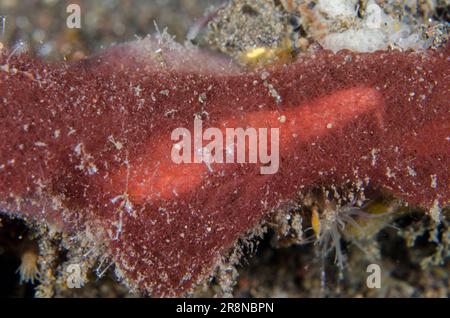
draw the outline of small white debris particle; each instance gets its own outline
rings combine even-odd
[[[140,85],[136,86],[134,89],[135,95],[136,97],[140,97],[141,96],[142,88],[141,89]]]
[[[35,145],[37,147],[47,147],[47,144],[42,142],[36,142]]]
[[[437,187],[437,175],[432,175],[430,176],[431,178],[431,187],[434,189],[438,188]]]
[[[198,99],[201,104],[202,102],[202,104],[207,100],[207,96],[206,93],[201,93],[203,94],[200,94]]]
[[[77,145],[76,145],[74,149],[75,153],[79,156],[80,156],[82,152],[82,148],[83,144],[81,143]]]
[[[375,166],[376,164],[377,159],[377,155],[378,149],[374,148],[371,150],[372,162],[372,166]]]
[[[115,147],[119,152],[123,147],[123,144],[122,143],[115,140],[113,135],[112,137],[112,135],[108,137],[108,139]]]
[[[160,94],[165,96],[169,96],[170,92],[167,88],[166,90],[162,90],[159,92]]]
[[[97,169],[96,165],[91,163],[88,168],[88,173],[91,175],[93,175],[97,173],[98,171],[98,167]]]
[[[431,217],[436,223],[440,223],[441,221],[441,208],[438,200],[436,199],[434,202],[434,203],[429,212]]]
[[[76,130],[74,128],[70,127],[70,129],[68,133],[68,136],[70,136],[75,133],[76,133]]]
[[[263,73],[262,71],[261,78],[262,80],[266,80],[270,75],[271,74],[266,71],[264,71]]]
[[[386,176],[389,178],[393,178],[395,177],[395,173],[393,173],[391,169],[389,168],[391,167],[387,167],[386,170]]]
[[[409,166],[407,166],[408,171],[409,175],[414,177],[418,175],[417,174],[415,170]]]
[[[280,104],[282,102],[282,98],[281,97],[277,91],[272,84],[271,84],[266,81],[264,82],[264,86],[268,89],[269,93],[275,100],[277,104]]]

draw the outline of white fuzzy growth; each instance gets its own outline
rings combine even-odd
[[[320,0],[318,3],[318,9],[329,17],[332,18],[342,17],[343,18],[350,18],[356,15],[356,7],[357,1],[353,0]]]
[[[430,44],[423,40],[418,33],[413,33],[413,26],[400,23],[384,12],[384,10],[373,0],[369,1],[363,19],[358,18],[356,10],[351,11],[350,8],[354,5],[352,1],[328,1],[320,1],[319,12],[325,13],[329,19],[331,17],[337,21],[355,21],[350,28],[341,32],[333,33],[326,35],[320,42],[324,47],[336,52],[346,49],[358,52],[372,52],[380,50],[386,50],[391,47],[403,50],[413,49],[417,50],[429,48]]]
[[[395,47],[399,48],[403,50],[414,49],[418,50],[419,49],[425,49],[430,47],[430,44],[420,38],[420,35],[416,33],[411,33],[410,28],[404,26],[401,30],[390,35],[390,44]]]
[[[388,32],[385,31],[393,24],[392,18],[385,14],[383,10],[374,1],[370,1],[367,7],[365,17],[360,23],[361,27],[357,28],[352,28],[340,33],[333,33],[326,36],[321,44],[335,52],[336,52],[346,49],[358,52],[372,52],[385,49],[388,47],[389,39]],[[349,14],[350,3],[347,3],[347,10],[341,9]],[[353,10],[353,15],[348,17],[357,18],[356,10]],[[336,3],[340,3],[344,1],[336,1]]]
[[[366,9],[366,15],[364,21],[364,23],[367,28],[374,29],[379,29],[387,27],[393,24],[393,19],[384,12],[382,8],[375,3],[376,2],[371,1],[368,5]]]
[[[327,35],[324,39],[322,43],[323,46],[336,52],[346,49],[358,52],[372,52],[386,48],[387,40],[386,35],[380,30],[364,28],[364,29],[357,30],[351,29],[341,33],[335,33]]]

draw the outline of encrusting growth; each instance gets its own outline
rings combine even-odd
[[[163,36],[115,46],[98,55],[76,63],[47,65],[23,55],[12,55],[4,48],[0,54],[0,209],[14,215],[51,226],[79,238],[104,244],[104,254],[115,266],[115,273],[129,286],[156,296],[183,295],[210,276],[220,259],[230,251],[238,239],[259,223],[270,218],[272,213],[281,203],[296,200],[300,194],[317,187],[353,183],[365,188],[380,188],[412,205],[441,209],[449,204],[450,159],[448,143],[449,119],[449,48],[405,53],[395,51],[357,54],[346,51],[336,54],[323,50],[299,56],[293,64],[252,71],[245,70],[226,60],[195,48],[180,46]],[[198,114],[203,114],[205,127],[224,127],[230,123],[239,127],[276,127],[280,129],[280,169],[275,175],[260,175],[258,165],[240,164],[214,164],[211,170],[204,165],[175,165],[170,159],[170,134],[177,127],[190,128]],[[339,220],[352,224],[351,215],[361,216],[344,208],[321,216],[319,236],[326,246],[340,238]],[[328,214],[339,222],[331,223],[322,218]]]

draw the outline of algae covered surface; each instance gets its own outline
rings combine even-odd
[[[374,1],[370,0],[316,1],[306,0],[162,1],[120,0],[80,1],[82,25],[79,29],[66,29],[67,5],[65,1],[29,1],[4,0],[0,3],[1,43],[54,62],[81,60],[114,44],[145,37],[148,33],[168,31],[178,42],[192,44],[232,59],[245,68],[256,69],[273,65],[290,65],[299,54],[307,54],[323,48],[333,51],[375,52],[381,50],[433,50],[447,46],[449,25],[449,4],[447,0]],[[241,239],[205,282],[186,296],[285,297],[450,297],[450,213],[446,203],[429,208],[412,207],[384,191],[351,185],[336,188],[319,186],[300,194],[297,201],[287,206],[280,206],[271,219],[264,222]],[[108,258],[103,257],[102,247],[83,246],[83,239],[73,242],[71,237],[52,228],[2,214],[0,218],[0,295],[8,297],[140,297],[139,291],[117,281],[114,267]],[[74,259],[82,268],[82,286],[73,287],[67,267]],[[368,285],[369,269],[374,263],[381,269],[381,285],[373,289]],[[267,83],[270,94],[276,98],[278,93]]]

